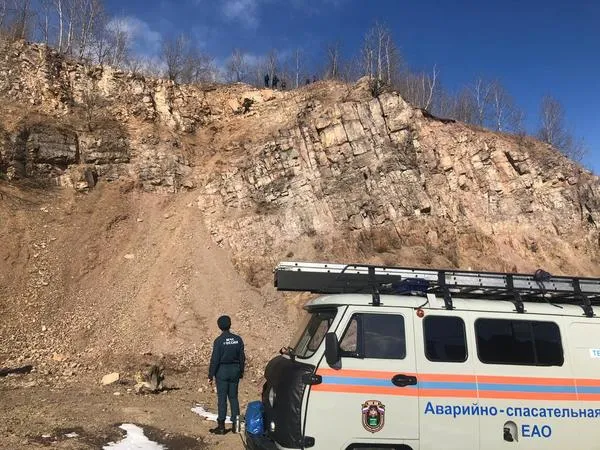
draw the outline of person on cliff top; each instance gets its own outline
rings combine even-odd
[[[269,74],[266,74],[264,78],[264,83],[266,88],[270,87],[269,86],[269,83],[270,79]]]
[[[272,85],[273,89],[277,89],[277,86],[279,82],[279,77],[278,79],[277,75],[274,75],[272,81]]]
[[[211,433],[222,435],[226,433],[225,424],[227,409],[227,400],[229,399],[231,410],[232,432],[236,433],[236,422],[240,413],[238,394],[238,385],[244,374],[245,362],[244,344],[241,337],[230,332],[231,320],[229,316],[223,315],[216,321],[221,333],[214,341],[209,368],[208,381],[212,385],[214,377],[216,380],[218,407],[217,427],[210,430]]]

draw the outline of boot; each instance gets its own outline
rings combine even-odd
[[[217,427],[209,430],[211,433],[219,435],[223,435],[226,433],[225,426],[225,421],[223,420],[217,420]]]
[[[232,418],[232,425],[231,430],[233,434],[237,433],[237,427],[236,429],[237,423],[237,422],[236,418]]]

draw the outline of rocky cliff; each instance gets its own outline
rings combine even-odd
[[[5,293],[48,301],[43,275],[25,279],[16,269],[35,265],[32,236],[40,236],[44,220],[38,210],[29,234],[17,234],[20,221],[30,220],[21,207],[32,199],[31,184],[60,186],[39,194],[61,214],[55,229],[65,259],[48,262],[59,288],[53,293],[83,304],[91,291],[127,316],[127,320],[104,316],[101,304],[94,317],[104,317],[106,330],[94,332],[93,319],[76,329],[85,342],[137,330],[141,319],[150,330],[160,329],[161,349],[168,351],[204,336],[206,318],[212,320],[221,309],[215,298],[240,312],[244,330],[253,330],[257,341],[267,332],[255,323],[265,312],[263,304],[276,298],[270,287],[270,269],[281,259],[355,260],[408,265],[527,271],[542,267],[551,272],[600,276],[600,180],[547,146],[528,137],[501,134],[429,116],[391,91],[373,99],[364,80],[352,86],[324,81],[290,92],[255,89],[244,85],[184,86],[100,67],[91,67],[65,60],[46,47],[17,43],[0,49],[0,171],[8,198],[22,198],[4,206],[11,213],[0,240],[11,243],[6,257],[14,271],[3,279]],[[208,273],[216,277],[220,266],[227,275],[217,286],[201,279]],[[293,317],[277,309],[268,313],[283,327]],[[149,330],[138,348],[157,345]],[[161,223],[173,216],[178,220],[174,226]],[[211,260],[222,265],[207,272]],[[136,269],[122,269],[134,259]],[[31,249],[25,257],[18,246]],[[89,214],[90,226],[79,215]],[[125,348],[134,341],[121,339]],[[143,214],[154,217],[150,224]]]

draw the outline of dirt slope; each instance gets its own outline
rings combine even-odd
[[[56,448],[95,448],[120,438],[119,423],[137,423],[170,448],[241,448],[241,441],[232,435],[216,440],[207,433],[211,425],[189,411],[197,403],[216,411],[215,397],[205,382],[210,345],[217,333],[215,322],[219,314],[231,314],[235,328],[246,340],[249,364],[240,392],[243,404],[259,397],[264,362],[287,337],[290,331],[281,320],[285,307],[274,308],[273,292],[264,294],[247,284],[233,267],[227,252],[213,242],[195,205],[194,195],[151,195],[134,190],[131,183],[103,184],[87,195],[58,189],[0,185],[0,239],[5,245],[0,246],[1,332],[0,367],[35,366],[32,374],[0,378],[0,400],[11,407],[0,412],[0,449],[43,448],[51,444]],[[165,366],[167,387],[178,389],[156,396],[137,396],[131,392],[135,372],[157,362]],[[122,382],[103,388],[99,383],[102,374],[119,371]],[[63,435],[74,430],[81,436],[73,440]]]
[[[94,358],[107,353],[140,354],[147,352],[182,355],[181,364],[203,364],[210,352],[209,343],[214,338],[216,317],[224,313],[230,314],[237,329],[246,337],[251,355],[264,346],[264,335],[283,338],[286,332],[274,309],[263,307],[273,300],[273,293],[264,294],[248,285],[234,269],[227,253],[212,240],[195,205],[193,195],[163,196],[136,192],[129,183],[104,184],[85,196],[62,190],[39,190],[2,187],[2,239],[9,243],[0,249],[0,259],[7,270],[2,271],[2,315],[6,318],[1,329],[11,344],[1,348],[2,357],[11,361],[10,355],[28,354],[51,357],[53,353]]]

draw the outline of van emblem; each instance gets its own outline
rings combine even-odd
[[[363,427],[368,431],[372,433],[378,432],[383,428],[385,420],[385,407],[380,401],[374,400],[370,400],[365,402],[362,406],[362,419]]]

